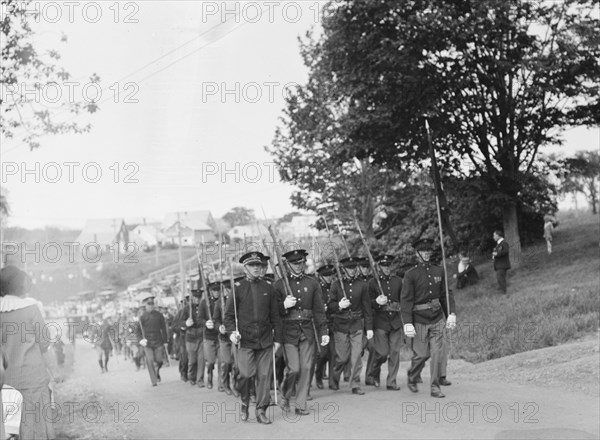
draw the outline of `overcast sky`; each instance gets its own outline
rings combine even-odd
[[[218,218],[235,206],[252,207],[261,218],[263,206],[268,216],[280,216],[294,209],[290,203],[291,186],[281,183],[264,146],[271,142],[283,108],[285,89],[305,82],[307,74],[300,57],[297,38],[312,27],[318,28],[318,10],[325,2],[309,1],[291,2],[232,2],[156,1],[120,2],[117,9],[114,2],[81,2],[71,10],[62,2],[50,2],[60,6],[61,10],[40,5],[41,18],[36,27],[39,47],[58,48],[63,56],[61,63],[72,75],[74,97],[83,97],[83,89],[92,73],[100,75],[102,98],[99,112],[81,119],[94,125],[90,134],[55,136],[42,139],[42,147],[32,152],[17,142],[2,142],[3,187],[7,188],[11,211],[8,226],[39,227],[47,224],[81,228],[87,218],[143,217],[161,220],[166,212],[208,209]],[[566,132],[567,151],[598,148],[598,130],[573,129]],[[93,97],[97,89],[87,87],[87,97]],[[59,43],[62,32],[69,38],[66,44]],[[52,182],[58,169],[63,173],[56,183]],[[64,96],[69,94],[68,85],[60,85]],[[34,172],[23,176],[24,167]],[[98,169],[103,174],[94,183]]]

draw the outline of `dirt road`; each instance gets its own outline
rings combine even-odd
[[[92,395],[101,394],[104,405],[111,409],[98,417],[96,405],[78,401],[77,410],[86,411],[85,419],[90,426],[83,430],[112,437],[117,433],[122,438],[174,439],[211,438],[345,438],[352,439],[381,438],[400,439],[404,438],[549,439],[598,439],[600,434],[598,423],[599,397],[548,387],[515,384],[490,380],[470,380],[469,375],[461,374],[460,361],[450,365],[454,385],[444,388],[446,399],[434,399],[429,396],[426,375],[419,394],[410,393],[403,382],[408,363],[402,362],[399,377],[402,389],[397,392],[365,386],[366,396],[352,396],[345,383],[340,391],[313,389],[314,400],[308,404],[312,415],[302,417],[284,414],[278,407],[271,407],[269,412],[274,424],[266,426],[258,424],[254,417],[254,407],[250,409],[250,422],[239,421],[239,400],[215,390],[198,389],[180,381],[176,363],[162,370],[163,381],[156,387],[151,386],[147,371],[136,372],[133,364],[120,358],[112,358],[107,375],[100,373],[95,354],[89,345],[81,343],[77,347],[74,374],[69,380],[71,387],[89,388]]]

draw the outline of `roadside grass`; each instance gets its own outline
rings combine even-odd
[[[449,336],[452,345],[451,356],[471,362],[480,362],[534,349],[557,345],[598,331],[600,315],[600,267],[599,246],[600,228],[598,216],[583,215],[564,218],[554,233],[553,254],[547,255],[545,242],[523,249],[523,264],[517,269],[509,271],[508,284],[508,297],[498,292],[492,262],[476,266],[481,279],[477,285],[461,290],[454,290],[459,325]]]

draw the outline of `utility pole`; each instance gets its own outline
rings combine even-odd
[[[186,274],[183,260],[182,243],[182,236],[181,225],[180,214],[178,211],[177,216],[178,242],[179,244],[179,257],[180,275],[180,279],[181,301],[183,302],[185,298],[186,294]]]

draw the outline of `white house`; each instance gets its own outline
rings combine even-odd
[[[129,232],[129,237],[130,241],[135,243],[138,249],[146,249],[155,247],[157,244],[162,243],[166,240],[166,236],[162,233],[156,225],[146,225],[142,224],[137,226]]]
[[[181,224],[182,246],[197,246],[203,242],[208,243],[218,241],[218,233],[216,233],[216,223],[210,211],[189,211],[179,213],[179,217]],[[161,229],[165,236],[166,240],[174,244],[178,244],[178,236],[179,232],[178,217],[177,213],[168,213],[163,221]]]

